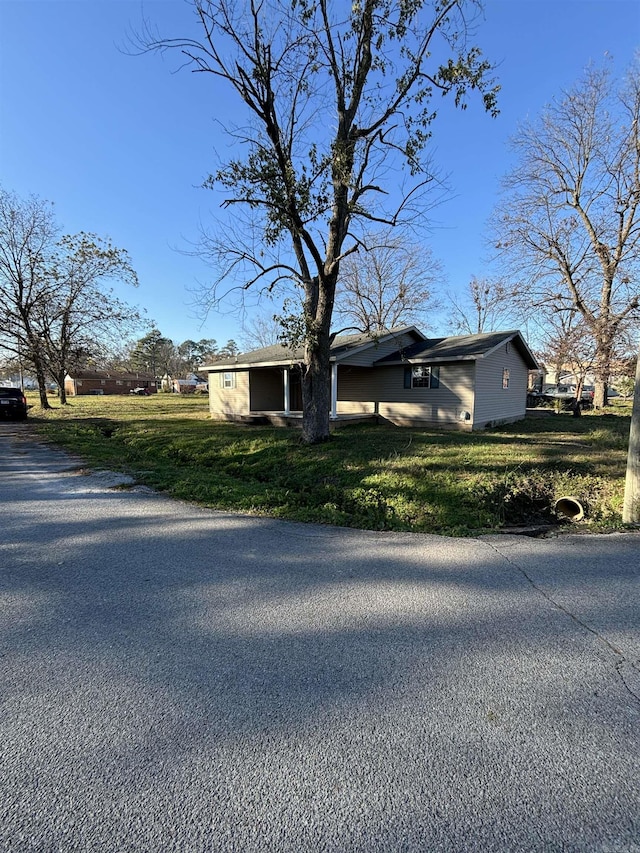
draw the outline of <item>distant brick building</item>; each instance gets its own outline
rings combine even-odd
[[[67,374],[65,381],[65,389],[67,396],[96,395],[126,395],[136,388],[145,388],[150,393],[157,393],[157,383],[154,375],[143,373],[130,373],[111,371],[78,370],[71,374]]]

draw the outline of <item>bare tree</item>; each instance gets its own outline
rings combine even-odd
[[[364,333],[374,333],[392,328],[401,324],[428,324],[428,316],[436,307],[432,289],[442,276],[442,268],[428,247],[409,244],[401,235],[387,232],[383,234],[366,236],[365,243],[370,247],[368,251],[351,254],[342,263],[336,292],[335,315],[344,325],[353,327]]]
[[[51,204],[36,197],[23,200],[13,193],[0,190],[0,295],[3,309],[0,315],[0,345],[23,363],[33,368],[38,384],[42,408],[50,408],[46,391],[46,375],[56,380],[60,389],[61,402],[65,403],[64,378],[67,370],[88,357],[108,338],[135,328],[140,319],[137,312],[114,297],[106,282],[115,278],[135,285],[137,280],[126,252],[91,234],[59,237]]]
[[[139,312],[116,298],[107,283],[114,279],[137,286],[137,276],[131,265],[128,253],[95,235],[84,233],[72,236],[64,236],[56,245],[48,271],[51,287],[48,299],[41,301],[36,308],[37,326],[49,373],[58,385],[61,405],[66,403],[65,376],[70,369],[76,367],[100,350],[102,341],[133,333],[143,323]]]
[[[277,317],[273,314],[262,313],[255,316],[246,322],[243,327],[243,334],[240,343],[244,352],[248,351],[271,346],[278,343],[282,332],[282,326]]]
[[[588,69],[582,81],[545,109],[537,122],[523,124],[513,141],[519,162],[506,180],[506,194],[498,220],[499,245],[520,285],[521,304],[526,311],[579,313],[584,331],[594,343],[596,388],[594,403],[598,408],[607,404],[606,391],[616,342],[629,326],[640,320],[640,67],[637,57],[618,93],[613,86],[608,69]]]
[[[585,335],[581,315],[577,312],[560,311],[545,317],[539,342],[535,352],[538,360],[552,369],[557,385],[568,375],[575,377],[575,396],[576,402],[581,400],[584,383],[587,375],[593,368],[595,361],[595,346],[591,336]]]
[[[58,231],[51,204],[36,197],[22,200],[16,194],[0,189],[0,293],[2,308],[0,315],[0,341],[4,350],[15,355],[21,363],[26,363],[33,368],[38,384],[42,408],[50,408],[46,391],[46,364],[38,319],[39,307],[50,299],[52,284],[48,272],[53,250],[58,236]]]
[[[462,297],[449,294],[449,302],[451,309],[450,327],[453,331],[463,334],[477,334],[512,326],[515,322],[516,309],[513,288],[506,286],[502,281],[472,277],[466,292]]]
[[[273,289],[280,282],[294,282],[304,293],[303,441],[313,443],[329,439],[331,321],[341,262],[360,244],[355,234],[358,221],[395,225],[414,205],[431,180],[424,155],[436,114],[432,96],[450,93],[461,107],[471,89],[480,92],[487,110],[496,114],[496,88],[487,76],[491,68],[476,47],[467,47],[469,15],[480,8],[477,0],[360,0],[351,4],[331,4],[326,0],[243,0],[190,0],[199,22],[199,37],[159,38],[148,30],[139,41],[145,51],[180,50],[188,66],[229,85],[241,110],[228,121],[236,152],[247,153],[221,166],[204,185],[224,190],[226,207],[232,207],[237,230],[210,243],[211,254],[222,266],[223,292],[230,277],[239,276],[242,288],[257,285]],[[210,298],[215,302],[222,294],[215,287]]]

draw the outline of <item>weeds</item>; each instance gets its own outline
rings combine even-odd
[[[584,528],[601,530],[620,528],[629,416],[625,411],[604,415],[590,414],[578,419],[565,415],[551,415],[477,433],[467,433],[352,425],[336,432],[331,442],[314,448],[301,445],[298,431],[212,422],[208,417],[207,399],[160,395],[156,398],[76,398],[70,406],[30,418],[44,435],[84,458],[89,466],[110,468],[132,474],[137,481],[180,498],[211,507],[302,521],[380,530],[396,530],[461,535],[525,525],[556,522],[554,502],[563,495],[574,495],[585,508]]]

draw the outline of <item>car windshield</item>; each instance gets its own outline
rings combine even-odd
[[[0,387],[0,397],[10,397],[14,398],[18,396],[22,396],[22,392],[19,388],[14,388]]]

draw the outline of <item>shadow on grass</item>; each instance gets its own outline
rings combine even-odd
[[[611,526],[619,525],[629,416],[602,415],[577,418],[557,414],[480,433],[411,430],[365,426],[344,427],[326,444],[305,448],[296,431],[261,427],[246,427],[206,420],[161,417],[145,419],[83,418],[45,421],[39,426],[51,439],[87,458],[89,465],[112,466],[134,476],[140,482],[180,498],[212,507],[303,521],[379,530],[406,530],[463,535],[510,525],[552,523],[556,520],[553,509],[556,498],[571,493],[584,503],[589,521]]]

